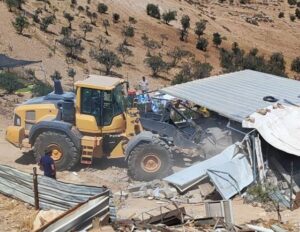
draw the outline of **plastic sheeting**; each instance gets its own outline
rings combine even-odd
[[[291,154],[298,156],[300,156],[300,108],[295,106],[289,106],[275,105],[275,107],[271,106],[267,108],[267,112],[265,115],[257,112],[250,115],[250,120],[243,120],[243,127],[248,128],[255,128],[266,141],[273,146],[278,149]]]
[[[38,176],[38,180],[39,202],[41,209],[50,209],[67,210],[75,206],[79,203],[85,202],[90,198],[96,195],[102,195],[109,198],[109,191],[106,187],[102,187],[79,185],[61,182],[44,176]],[[33,179],[32,174],[22,172],[8,166],[0,165],[0,192],[6,195],[12,196],[17,198],[34,206]]]

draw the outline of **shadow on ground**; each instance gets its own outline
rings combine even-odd
[[[127,168],[127,164],[124,158],[106,159],[108,158],[94,158],[93,161],[92,165],[89,165],[79,164],[75,167],[73,171],[77,171],[77,172],[84,169],[92,169],[96,171],[97,170],[105,170],[112,167],[123,168]]]
[[[33,164],[36,164],[36,160],[35,159],[32,151],[28,152],[26,152],[22,153],[22,156],[21,156],[17,159],[14,161],[18,164],[27,165]]]

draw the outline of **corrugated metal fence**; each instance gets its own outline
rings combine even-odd
[[[67,210],[81,203],[86,201],[90,198],[96,195],[101,195],[105,196],[109,198],[110,193],[108,189],[104,187],[87,186],[83,185],[78,185],[67,183],[61,182],[47,177],[41,176],[37,177],[38,182],[39,204],[40,209],[50,209]],[[34,206],[33,176],[33,175],[28,173],[22,172],[8,166],[0,165],[0,192],[6,195],[12,196],[30,204]]]

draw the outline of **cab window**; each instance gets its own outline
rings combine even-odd
[[[110,125],[114,117],[122,113],[123,112],[122,101],[118,97],[118,91],[116,92],[117,88],[113,91],[95,90],[97,89],[82,88],[81,95],[81,113],[91,115],[95,117],[98,125],[105,126]],[[101,109],[101,99],[103,99],[103,109]]]

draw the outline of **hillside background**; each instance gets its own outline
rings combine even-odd
[[[223,40],[220,47],[230,49],[233,42],[237,42],[241,48],[247,52],[254,47],[259,50],[259,54],[267,57],[276,52],[281,52],[284,56],[286,63],[286,72],[290,78],[294,78],[298,75],[290,69],[292,60],[300,55],[300,20],[296,18],[293,23],[290,19],[290,15],[295,13],[296,6],[290,6],[286,0],[274,1],[254,1],[247,4],[242,4],[238,1],[228,2],[188,0],[145,0],[141,1],[133,0],[106,0],[100,1],[108,6],[108,10],[104,15],[97,12],[98,1],[77,0],[77,4],[71,8],[71,0],[51,0],[49,5],[42,1],[26,0],[22,11],[15,9],[11,13],[4,1],[0,1],[0,52],[15,58],[34,60],[42,60],[47,80],[56,69],[62,74],[64,84],[70,87],[72,82],[67,74],[68,68],[74,68],[76,72],[75,80],[86,78],[89,73],[98,74],[103,74],[103,67],[90,57],[89,53],[92,48],[98,46],[99,37],[106,38],[110,41],[106,48],[116,52],[116,48],[124,39],[122,32],[123,25],[129,25],[128,18],[133,17],[137,22],[131,25],[135,28],[135,34],[133,38],[128,38],[129,48],[133,53],[134,57],[129,57],[126,62],[119,68],[113,68],[113,74],[126,78],[135,85],[143,75],[147,76],[153,90],[168,85],[180,69],[180,65],[160,74],[160,77],[151,77],[151,71],[144,62],[147,52],[142,39],[143,34],[160,43],[162,36],[167,38],[162,48],[153,50],[154,54],[160,54],[166,62],[171,61],[167,54],[177,46],[194,54],[197,61],[210,63],[213,67],[211,74],[218,74],[223,72],[219,60],[219,49],[214,46],[212,41],[213,33],[217,32],[221,34]],[[62,27],[68,27],[68,22],[63,16],[65,11],[75,17],[72,26],[72,35],[81,38],[83,33],[79,25],[85,21],[90,21],[85,12],[80,12],[77,6],[88,7],[89,11],[97,13],[96,26],[92,25],[93,31],[87,33],[86,40],[81,40],[84,50],[80,56],[84,61],[66,59],[65,49],[58,41],[63,37],[60,33]],[[167,25],[161,20],[146,15],[146,7],[149,2],[158,5],[161,13],[170,10],[177,11],[177,20]],[[197,37],[194,32],[195,23],[201,19],[207,20],[204,37],[209,41],[206,53],[196,49]],[[56,17],[55,24],[49,25],[48,32],[41,31],[38,24],[33,21],[32,16],[39,6],[44,11],[40,14],[41,18],[54,13]],[[180,41],[179,36],[181,27],[180,20],[183,15],[188,15],[192,21],[187,41]],[[16,17],[20,15],[26,15],[30,24],[28,28],[24,29],[23,35],[18,34],[12,24]],[[44,74],[38,66],[32,67],[39,78],[43,78]],[[121,20],[115,24],[112,19],[113,13],[118,13]],[[258,25],[254,25],[246,21],[246,18],[257,18]],[[106,35],[103,22],[106,18],[109,22],[108,35]],[[278,17],[279,12],[285,13],[283,18]]]

